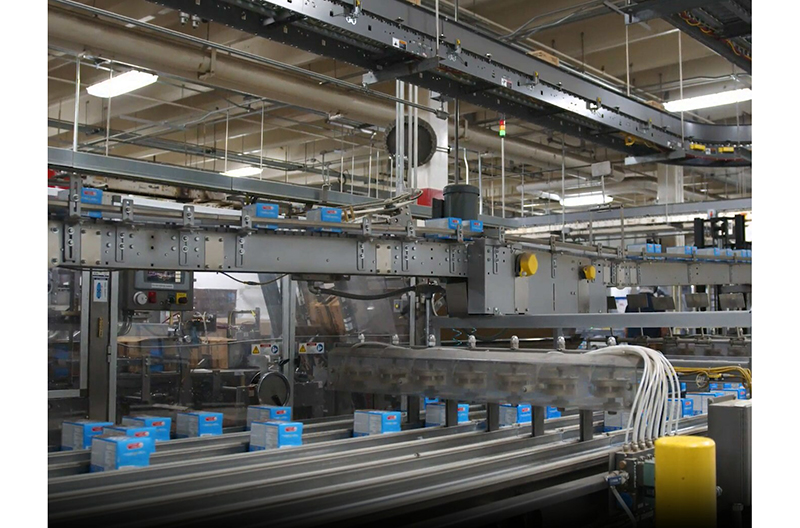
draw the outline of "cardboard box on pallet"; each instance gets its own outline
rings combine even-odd
[[[509,426],[517,424],[524,424],[532,422],[532,408],[530,404],[520,404],[516,405],[512,404],[501,404],[499,411],[499,426]]]

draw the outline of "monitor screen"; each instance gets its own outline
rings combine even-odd
[[[182,272],[178,271],[145,271],[145,281],[149,283],[166,284],[177,284],[181,283],[181,276]]]

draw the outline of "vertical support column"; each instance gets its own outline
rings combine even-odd
[[[660,204],[676,204],[684,202],[684,176],[683,167],[670,165],[657,164],[657,202]],[[685,244],[685,239],[684,235],[677,235],[677,236],[665,238],[663,241],[665,246],[680,246]],[[667,216],[669,209],[667,205]]]
[[[433,113],[423,111],[422,118],[427,121],[435,133],[436,139],[435,151],[430,161],[417,169],[416,186],[423,193],[418,200],[418,204],[424,206],[430,206],[434,198],[443,199],[442,191],[448,183],[448,177],[449,157],[448,153],[449,141],[449,125],[447,119],[440,119]],[[420,103],[429,107],[436,106],[441,103],[431,98],[431,91],[423,89],[419,99]],[[447,112],[447,104],[443,104],[443,109]]]
[[[546,414],[546,407],[540,406],[532,406],[532,436],[536,437],[544,435],[545,428],[544,426],[544,422]]]
[[[110,273],[109,282],[109,320],[108,343],[107,353],[109,386],[108,393],[108,420],[116,423],[117,419],[117,374],[118,370],[117,365],[117,340],[119,308],[120,304],[119,293],[120,272],[116,271]],[[149,380],[149,368],[148,367],[146,374]]]
[[[409,425],[419,425],[421,421],[420,416],[420,397],[416,395],[408,395],[407,398],[407,421]]]
[[[91,295],[90,299],[88,336],[82,338],[88,338],[88,391],[89,419],[96,420],[107,420],[109,416],[110,384],[109,373],[109,343],[110,325],[109,294],[110,272],[93,272],[86,287],[90,288]]]
[[[500,403],[487,402],[486,406],[487,412],[487,430],[489,432],[498,430],[500,426],[499,414],[500,412]]]
[[[580,441],[582,442],[591,440],[593,437],[593,432],[594,413],[590,410],[579,410],[579,421]]]
[[[295,306],[294,283],[288,274],[281,279],[282,317],[282,321],[283,325],[282,330],[282,359],[290,360],[283,366],[283,373],[289,381],[290,391],[290,396],[286,406],[293,407],[294,397],[294,364],[295,326]]]
[[[446,421],[445,425],[448,427],[455,426],[458,424],[458,402],[455,400],[445,400],[446,410]]]

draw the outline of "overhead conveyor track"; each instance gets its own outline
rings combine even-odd
[[[332,0],[251,2],[243,0],[199,3],[192,0],[153,0],[159,4],[314,53],[353,64],[375,73],[395,72],[380,78],[397,78],[570,135],[586,139],[633,156],[658,155],[667,163],[699,165],[750,165],[751,126],[709,125],[686,120],[682,126],[680,116],[667,113],[625,95],[613,88],[528,55],[524,50],[477,32],[469,26],[443,17],[440,22],[443,38],[437,44],[435,16],[431,11],[399,0],[388,0],[355,6],[353,2]],[[718,152],[720,146],[734,147],[734,152]]]

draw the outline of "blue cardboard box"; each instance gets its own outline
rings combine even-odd
[[[155,443],[156,429],[153,427],[116,425],[104,428],[103,438],[114,436],[124,436],[130,438],[140,439],[145,442],[146,446],[151,452],[155,452]]]
[[[84,420],[80,421],[63,422],[62,426],[61,447],[62,450],[71,450],[90,449],[93,437],[102,435],[105,427],[115,425],[110,422],[101,422],[95,421]]]
[[[560,411],[559,411],[557,407],[548,407],[550,406],[546,407],[546,414],[545,418],[548,419],[554,418],[558,418],[562,416]]]
[[[279,205],[268,203],[258,203],[253,206],[254,210],[254,216],[258,219],[278,219],[280,210]],[[253,222],[255,226],[272,230],[277,230],[279,226],[272,224],[263,224],[259,222]]]
[[[319,222],[337,224],[342,224],[342,210],[338,208],[324,207],[313,209],[306,213],[307,219],[315,222]],[[321,231],[339,233],[343,231],[339,228],[314,228],[313,231]]]
[[[508,426],[516,424],[532,423],[532,405],[523,403],[518,405],[510,404],[501,404],[499,410],[499,422],[500,426]]]
[[[681,257],[685,258],[694,256],[698,248],[694,246],[676,246],[674,247],[666,247],[666,253],[673,257]]]
[[[483,222],[478,220],[462,220],[462,228],[464,235],[465,239],[471,239],[471,235],[482,233],[484,232]]]
[[[424,408],[427,408],[428,405],[432,403],[439,403],[439,398],[426,398],[428,397],[424,398]]]
[[[171,440],[171,426],[172,420],[168,417],[150,416],[144,415],[142,416],[127,416],[122,418],[122,425],[127,426],[148,427],[152,427],[156,429],[155,438],[156,442]]]
[[[247,429],[249,430],[253,422],[287,421],[291,421],[291,415],[292,411],[291,407],[266,405],[259,405],[255,406],[249,406],[247,412]]]
[[[356,437],[383,434],[392,433],[401,431],[401,413],[397,411],[363,410],[357,410],[354,414],[354,423],[353,436]]]
[[[429,404],[426,408],[425,426],[428,427],[443,425],[446,423],[446,403],[438,403],[436,404]],[[469,405],[465,403],[459,403],[457,408],[459,424],[469,422]]]
[[[462,222],[461,219],[453,217],[445,217],[447,218],[428,219],[424,221],[424,226],[441,229],[447,229],[455,231]],[[434,234],[426,235],[427,238],[444,239],[451,239],[455,238],[455,233],[451,234]]]
[[[299,422],[271,421],[262,422],[260,421],[253,421],[251,426],[249,451],[255,451],[297,446],[302,446],[302,436],[303,424]]]
[[[725,393],[721,391],[710,391],[708,392],[690,392],[686,394],[686,398],[692,401],[694,415],[707,414],[708,412],[708,404],[710,399],[725,395]]]
[[[679,417],[690,417],[694,415],[693,401],[688,398],[678,398],[677,400],[680,408]],[[668,418],[671,410],[672,405],[675,400],[676,399],[670,398],[668,400],[667,413]]]
[[[197,412],[178,413],[176,423],[176,438],[198,437],[220,435],[222,434],[223,413],[197,411]]]
[[[605,411],[604,416],[603,432],[609,432],[627,428],[629,419],[631,414],[631,410],[622,410],[618,411]]]
[[[90,472],[96,472],[149,466],[149,462],[151,451],[143,438],[133,438],[122,436],[110,436],[94,438],[92,443],[90,468]]]
[[[646,244],[631,244],[627,246],[627,251],[630,253],[640,253],[643,251],[647,253],[662,253],[662,248],[661,244],[648,243]]]

